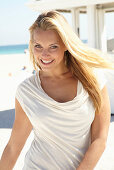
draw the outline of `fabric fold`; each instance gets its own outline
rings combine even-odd
[[[28,78],[21,83],[18,87],[16,93],[16,97],[20,103],[26,114],[31,122],[33,126],[34,135],[34,139],[29,150],[26,155],[23,170],[35,170],[36,168],[42,170],[46,169],[46,170],[50,169],[57,170],[76,170],[76,168],[79,164],[83,158],[85,153],[89,146],[91,142],[91,125],[94,119],[95,115],[95,109],[91,100],[87,92],[83,87],[80,81],[78,81],[77,96],[72,100],[64,103],[60,103],[56,101],[47,95],[43,89],[42,89],[39,75],[39,71],[36,74]],[[103,88],[105,80],[101,82]]]

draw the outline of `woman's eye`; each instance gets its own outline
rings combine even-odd
[[[39,45],[35,45],[36,48],[41,48],[39,49],[43,48]]]
[[[49,48],[54,49],[58,48],[56,47],[58,46],[52,46]]]

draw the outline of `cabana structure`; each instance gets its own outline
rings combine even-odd
[[[107,52],[107,45],[106,32],[106,28],[104,20],[105,13],[114,11],[114,0],[69,0],[31,0],[28,4],[29,7],[36,11],[41,12],[48,10],[56,10],[66,12],[71,12],[72,14],[72,19],[73,27],[76,33],[79,35],[80,31],[79,20],[79,14],[82,13],[87,13],[88,17],[88,45],[94,48],[96,48],[102,50],[103,52]]]
[[[107,43],[105,19],[105,13],[110,12],[114,12],[114,0],[31,0],[27,5],[32,9],[36,11],[41,12],[49,10],[57,10],[61,12],[71,12],[72,16],[72,25],[74,30],[80,38],[80,24],[79,18],[80,20],[79,14],[82,13],[86,13],[87,15],[88,21],[88,45],[91,47],[99,49],[104,52],[107,52]],[[114,106],[113,102],[114,100],[114,96],[113,83],[109,82],[107,85],[109,91],[109,95],[111,103],[111,112],[114,113]]]

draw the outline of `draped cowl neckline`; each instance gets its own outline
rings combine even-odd
[[[92,101],[89,96],[87,91],[83,87],[82,83],[78,79],[77,93],[76,97],[72,100],[67,102],[61,103],[56,101],[45,93],[42,87],[39,75],[39,70],[38,72],[25,80],[19,85],[17,89],[16,96],[23,109],[31,122],[33,126],[34,135],[34,139],[28,152],[25,158],[25,164],[23,170],[34,170],[39,168],[40,170],[49,169],[57,170],[60,169],[64,170],[68,169],[75,170],[83,158],[85,153],[89,146],[91,141],[91,125],[94,119],[95,113],[95,109],[94,109]]]
[[[42,96],[44,101],[45,99],[47,104],[48,103],[62,108],[64,107],[65,110],[65,108],[67,109],[71,107],[71,108],[75,106],[75,108],[80,107],[86,99],[87,97],[88,99],[88,94],[87,92],[83,87],[82,83],[78,80],[77,89],[77,93],[75,97],[71,100],[66,102],[62,102],[62,103],[55,100],[48,95],[43,89],[41,85],[40,75],[39,71],[37,72],[36,73],[36,74],[34,78],[35,80],[35,82],[37,86],[38,94],[40,94],[41,98]],[[30,81],[29,83],[31,84]]]

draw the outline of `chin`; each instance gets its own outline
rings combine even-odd
[[[47,68],[41,67],[41,70],[44,71],[48,72],[49,70],[49,72],[53,70],[52,68]]]
[[[44,71],[51,71],[55,69],[55,68],[54,64],[53,66],[44,66],[40,65],[40,66],[43,72]]]

